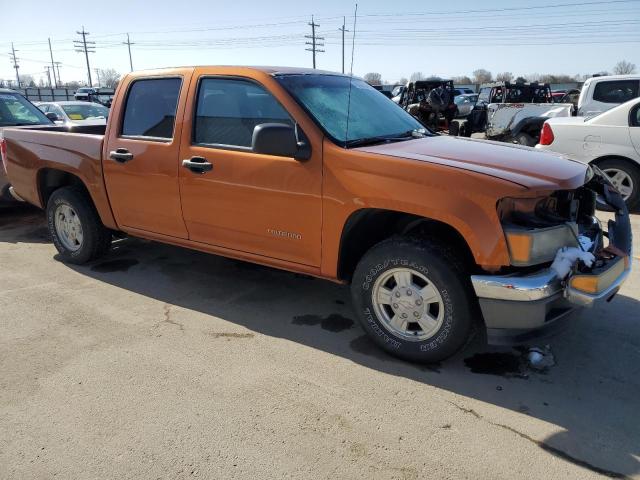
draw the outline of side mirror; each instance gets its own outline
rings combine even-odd
[[[252,151],[256,153],[278,156],[289,157],[302,161],[310,159],[311,154],[311,148],[308,140],[300,128],[296,124],[295,128],[287,124],[277,123],[266,123],[257,125],[254,129],[252,139]]]
[[[61,120],[55,112],[48,112],[45,114],[47,118],[54,122]]]

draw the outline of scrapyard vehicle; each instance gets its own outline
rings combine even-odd
[[[53,125],[5,129],[0,148],[3,165],[18,197],[47,211],[48,229],[62,261],[77,265],[92,262],[109,251],[114,231],[352,285],[353,307],[364,330],[381,349],[405,359],[423,362],[440,361],[467,345],[476,329],[484,330],[491,344],[526,343],[559,329],[580,308],[611,300],[629,274],[632,245],[630,220],[624,201],[598,167],[539,150],[434,134],[360,79],[318,70],[262,67],[205,66],[142,71],[126,75],[118,87],[106,126],[84,125],[72,130]],[[597,195],[616,211],[605,232],[594,215]],[[274,301],[291,302],[284,288]]]
[[[437,130],[442,117],[446,122],[446,129],[456,115],[457,106],[454,102],[454,88],[453,81],[434,78],[409,83],[405,91],[402,93],[399,105],[425,125]]]
[[[542,124],[549,118],[571,116],[575,107],[570,103],[563,104],[553,103],[553,97],[549,84],[543,84],[535,82],[528,83],[495,82],[481,85],[478,100],[473,110],[466,119],[452,122],[449,129],[451,135],[471,136],[472,133],[485,133],[487,139],[531,146],[538,144]]]

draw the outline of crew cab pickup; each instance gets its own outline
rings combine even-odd
[[[191,67],[138,72],[127,75],[119,84],[106,127],[88,127],[69,134],[58,127],[6,129],[3,162],[19,197],[46,210],[50,233],[63,261],[86,264],[108,251],[114,231],[350,284],[353,303],[362,327],[378,345],[401,358],[425,362],[443,360],[464,346],[474,331],[485,327],[492,343],[520,343],[555,330],[583,306],[613,298],[630,270],[631,233],[626,205],[599,169],[554,154],[516,146],[433,134],[409,114],[361,80],[338,74],[305,69],[232,67]],[[617,213],[605,235],[594,215],[596,196],[601,195]]]

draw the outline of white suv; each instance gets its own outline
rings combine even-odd
[[[586,80],[582,88],[578,102],[578,110],[577,115],[586,117],[606,111],[616,106],[640,96],[640,75],[614,75],[610,76],[593,77]]]

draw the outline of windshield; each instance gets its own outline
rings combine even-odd
[[[349,102],[350,78],[336,75],[284,75],[276,77],[283,86],[314,118],[334,142],[343,146],[352,141],[377,137],[390,137],[399,136],[415,130],[424,133],[424,126],[392,101],[363,81],[358,79],[352,80],[348,128],[347,134],[347,113]]]
[[[82,120],[102,118],[107,118],[109,111],[106,107],[98,104],[74,104],[70,105],[60,105],[70,120]]]
[[[0,93],[0,126],[4,127],[8,126],[35,125],[48,124],[52,123],[39,109],[19,94],[9,93]]]

